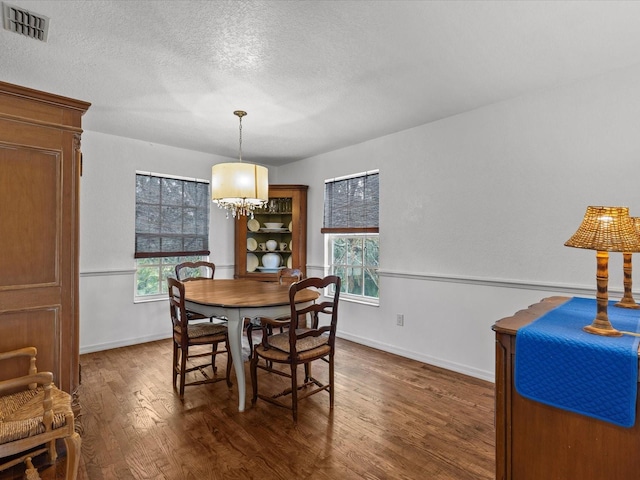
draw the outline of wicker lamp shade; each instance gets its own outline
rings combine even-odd
[[[640,238],[636,230],[634,222],[629,215],[629,209],[625,207],[588,206],[581,225],[571,238],[565,242],[565,246],[601,251],[618,252],[640,252]]]
[[[608,251],[621,252],[630,256],[631,253],[640,251],[640,238],[636,230],[634,221],[629,216],[628,207],[613,207],[589,206],[577,231],[564,245],[572,247],[596,250],[597,268],[597,291],[596,295],[597,303],[597,312],[592,324],[584,327],[585,332],[599,335],[610,336],[622,336],[621,332],[613,328],[608,318]],[[629,278],[631,267],[629,258]]]

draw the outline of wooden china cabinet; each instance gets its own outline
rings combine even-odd
[[[0,82],[0,352],[30,346],[37,347],[37,368],[41,371],[51,371],[57,387],[74,395],[74,413],[79,414],[77,391],[80,382],[79,363],[78,269],[79,217],[79,187],[81,168],[81,117],[89,107],[89,103]],[[3,363],[0,380],[16,376],[16,371],[25,372],[25,365]]]
[[[235,278],[245,278],[264,281],[275,281],[278,269],[286,267],[299,268],[306,277],[307,219],[307,185],[269,185],[269,200],[265,207],[254,212],[254,218],[241,216],[235,220]],[[264,264],[269,257],[277,257],[278,265],[274,266]],[[271,251],[267,246],[270,240],[275,242],[275,249],[272,241],[269,245]]]

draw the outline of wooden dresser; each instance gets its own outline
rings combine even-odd
[[[78,268],[79,201],[81,118],[89,107],[88,103],[0,82],[0,352],[26,346],[34,346],[38,349],[37,364],[39,371],[52,371],[55,383],[62,389],[75,395],[75,409],[79,410],[77,395],[79,380]],[[0,378],[12,377],[19,365],[12,365],[0,372]]]
[[[566,297],[549,297],[510,317],[499,320],[492,328],[496,333],[496,421],[496,480],[631,480],[640,478],[640,411],[636,402],[636,424],[631,428],[626,428],[578,414],[552,407],[524,398],[517,393],[514,384],[515,347],[516,331],[570,299]]]

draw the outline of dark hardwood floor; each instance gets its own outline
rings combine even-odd
[[[321,393],[301,401],[297,427],[293,424],[290,411],[260,401],[252,408],[248,396],[245,413],[237,412],[237,388],[228,389],[225,383],[187,387],[183,404],[171,386],[171,341],[167,340],[82,355],[81,419],[84,429],[78,480],[143,479],[243,479],[307,479],[330,480],[370,479],[481,480],[494,478],[494,384],[338,339],[335,409],[330,412],[328,395]],[[65,459],[62,455],[56,465],[39,469],[42,480],[64,479]],[[259,370],[260,385],[279,390],[287,380]],[[0,479],[21,478],[24,467],[0,474]],[[322,378],[324,363],[320,362],[313,372]],[[225,359],[218,359],[219,372],[224,372]],[[249,379],[248,362],[244,363]],[[40,457],[34,463],[42,465]]]

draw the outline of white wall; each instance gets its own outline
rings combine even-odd
[[[322,217],[323,179],[379,168],[380,172],[380,229],[381,271],[380,308],[343,303],[340,318],[341,336],[488,380],[493,378],[494,347],[491,324],[551,294],[592,295],[595,285],[595,252],[564,247],[564,242],[575,232],[588,205],[629,205],[632,216],[640,215],[637,182],[640,170],[640,66],[568,86],[511,100],[299,162],[280,172],[283,182],[309,183],[309,264],[322,274]],[[622,290],[621,255],[611,254],[610,293]],[[397,312],[405,314],[405,327],[395,326]]]
[[[595,286],[595,253],[562,246],[579,225],[587,205],[628,205],[632,215],[640,215],[636,185],[640,170],[640,66],[482,108],[475,111],[270,170],[271,182],[309,184],[308,269],[310,275],[323,275],[322,203],[324,179],[379,168],[380,176],[381,299],[379,308],[341,301],[340,336],[482,378],[493,380],[494,344],[491,324],[551,294],[591,295]],[[168,336],[169,326],[165,303],[133,304],[134,171],[141,170],[208,178],[211,164],[223,158],[88,132],[82,136],[85,162],[81,203],[81,351],[90,351]],[[232,276],[233,225],[215,208],[212,221],[212,258],[224,276]],[[612,254],[610,292],[620,292],[622,285],[621,260]],[[405,327],[395,326],[397,312],[405,314]]]
[[[170,337],[171,332],[167,301],[133,303],[135,264],[133,256],[135,236],[135,171],[145,171],[204,179],[210,178],[212,164],[230,160],[222,157],[93,132],[85,131],[82,136],[83,174],[81,185],[80,284],[80,351],[83,353]],[[233,277],[233,225],[217,207],[212,206],[210,228],[211,259],[216,265],[216,276],[222,278]]]

